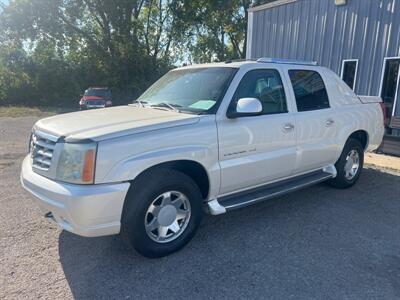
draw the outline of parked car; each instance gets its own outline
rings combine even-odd
[[[80,109],[82,110],[94,108],[103,108],[112,106],[112,96],[111,91],[109,88],[105,87],[91,87],[86,90],[85,91],[79,102]]]
[[[176,251],[188,243],[198,229],[204,210],[214,216],[253,204],[324,181],[337,188],[348,188],[356,183],[362,171],[364,152],[376,149],[381,143],[384,131],[381,101],[379,97],[358,97],[334,72],[312,63],[269,59],[255,61],[209,64],[181,68],[169,72],[146,91],[134,104],[102,110],[70,113],[42,119],[35,124],[32,131],[30,153],[23,161],[21,179],[22,185],[35,196],[44,213],[55,220],[61,228],[82,236],[97,236],[119,234],[142,255],[149,257],[161,257]]]

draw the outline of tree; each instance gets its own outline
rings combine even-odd
[[[187,34],[189,38],[186,45],[189,52],[189,60],[196,62],[223,61],[227,59],[242,59],[246,57],[247,29],[247,10],[252,6],[272,2],[277,0],[234,0],[230,1],[220,0],[199,0],[195,1],[187,0],[179,0],[183,14],[182,19],[189,24]]]
[[[90,85],[111,86],[116,103],[126,103],[134,98],[175,64],[180,64],[186,60],[198,62],[220,61],[245,57],[246,41],[246,12],[252,1],[247,0],[93,0],[11,0],[8,4],[0,3],[0,104],[10,103],[52,105],[76,105],[79,94]]]
[[[68,85],[77,94],[91,84],[112,86],[122,97],[127,98],[135,96],[170,67],[172,62],[170,54],[171,49],[178,40],[178,30],[175,26],[175,15],[170,13],[173,0],[118,0],[114,1],[100,0],[15,0],[2,8],[0,23],[0,48],[6,48],[8,43],[18,44],[28,54],[32,55],[32,62],[37,63],[36,71],[41,70],[45,72],[46,68],[41,69],[40,65],[55,66],[61,71],[66,69],[77,77]],[[33,79],[39,88],[38,78],[54,78],[53,68],[47,68],[47,75],[35,73]],[[53,86],[54,96],[63,97],[58,93],[62,88]],[[47,62],[42,61],[47,56]]]

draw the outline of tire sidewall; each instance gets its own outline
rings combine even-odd
[[[351,139],[346,143],[341,156],[339,160],[336,165],[337,172],[338,172],[337,176],[338,178],[341,182],[344,187],[349,187],[355,184],[355,183],[359,178],[360,177],[363,166],[364,160],[364,150],[361,144],[357,140]],[[347,179],[345,175],[345,171],[346,159],[348,155],[352,150],[354,150],[358,152],[359,158],[359,168],[357,171],[356,175],[351,179]]]
[[[129,202],[125,205],[121,224],[121,231],[128,239],[130,244],[141,254],[148,257],[159,257],[167,255],[178,250],[188,243],[193,236],[202,219],[202,198],[199,189],[192,179],[184,174],[176,171],[167,170],[158,172],[149,176],[144,176],[151,181],[141,180],[132,186],[125,201]],[[182,193],[188,198],[191,208],[191,216],[186,228],[175,240],[165,243],[159,243],[151,239],[146,232],[144,222],[146,213],[151,203],[160,195],[169,191],[177,191]]]

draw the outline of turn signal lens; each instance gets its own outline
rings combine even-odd
[[[81,176],[82,182],[93,182],[94,169],[95,151],[92,149],[88,150],[87,150],[84,157],[84,162],[82,172],[82,178]]]

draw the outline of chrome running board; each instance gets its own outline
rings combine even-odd
[[[269,184],[253,189],[218,198],[207,202],[207,210],[212,215],[219,215],[231,210],[237,209],[277,197],[288,193],[308,187],[327,180],[336,177],[336,168],[332,165],[320,170],[303,175],[284,180],[282,181]]]

